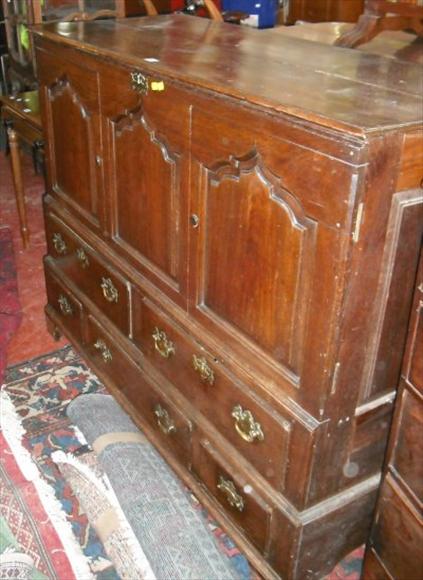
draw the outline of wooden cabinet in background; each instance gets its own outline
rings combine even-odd
[[[49,301],[46,310],[49,328],[66,334],[183,479],[223,525],[264,578],[319,579],[347,553],[367,540],[379,482],[405,340],[422,231],[420,67],[391,59],[309,43],[195,17],[177,16],[70,24],[64,33],[59,25],[47,24],[35,33],[48,166],[45,208],[48,248],[45,263]]]
[[[405,580],[418,579],[423,576],[423,518],[422,514],[423,496],[423,254],[422,252],[414,297],[406,350],[387,455],[387,463],[377,505],[373,527],[365,558],[363,576],[364,580]]]
[[[364,5],[364,0],[289,0],[289,4],[287,20],[287,24],[295,24],[296,21],[300,20],[308,22],[356,22],[363,11]]]

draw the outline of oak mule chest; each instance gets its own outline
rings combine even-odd
[[[277,33],[257,31],[184,15],[152,18],[43,25],[35,34],[48,170],[45,210],[48,250],[45,265],[48,298],[47,319],[52,333],[65,333],[182,478],[212,512],[264,577],[290,579],[319,578],[368,537],[403,351],[422,230],[422,116],[419,66],[368,54],[279,37]]]

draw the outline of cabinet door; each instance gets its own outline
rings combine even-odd
[[[102,186],[101,163],[101,144],[97,73],[82,64],[78,66],[71,62],[46,53],[40,50],[37,55],[39,74],[41,102],[46,122],[45,128],[48,146],[47,152],[48,166],[48,189],[80,218],[88,222],[92,228],[100,228],[102,220]]]
[[[340,292],[343,281],[349,242],[346,222],[351,181],[350,169],[317,151],[274,137],[283,127],[265,127],[266,119],[249,115],[242,124],[215,117],[210,113],[193,110],[193,125],[192,214],[193,225],[191,230],[190,295],[191,313],[217,335],[241,357],[246,368],[264,368],[296,398],[299,393],[302,404],[307,390],[312,406],[318,404],[318,391],[324,391],[332,371],[335,326],[340,307]]]
[[[134,264],[136,269],[180,304],[184,304],[186,269],[185,247],[187,204],[186,188],[188,137],[188,101],[183,93],[163,80],[156,80],[154,85],[151,78],[135,70],[139,83],[146,82],[145,88],[133,86],[131,74],[126,70],[115,69],[104,71],[101,88],[107,152],[105,162],[107,170],[106,178],[109,203],[109,226],[112,246],[126,259]]]

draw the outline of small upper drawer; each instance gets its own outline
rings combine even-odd
[[[243,530],[247,536],[262,552],[266,551],[269,534],[272,509],[259,495],[251,482],[240,473],[234,473],[232,469],[214,448],[208,440],[200,439],[195,440],[193,456],[193,471],[205,485],[210,492],[225,509],[230,516]]]
[[[59,317],[66,330],[74,340],[81,343],[82,305],[68,288],[60,281],[45,263],[45,277],[48,303],[48,307],[52,308]]]
[[[277,489],[282,491],[284,487],[292,423],[273,410],[244,384],[227,371],[219,360],[191,339],[148,299],[134,291],[134,323],[133,338],[147,359],[169,379],[219,430],[260,473]]]
[[[92,248],[67,226],[54,213],[46,212],[46,230],[48,251],[50,256],[54,259],[56,264],[95,305],[126,335],[129,333],[129,283],[110,266],[104,265]]]

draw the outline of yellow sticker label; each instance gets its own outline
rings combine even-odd
[[[159,91],[164,91],[165,87],[165,86],[163,81],[151,81],[150,87],[152,91],[156,91],[161,92]]]

